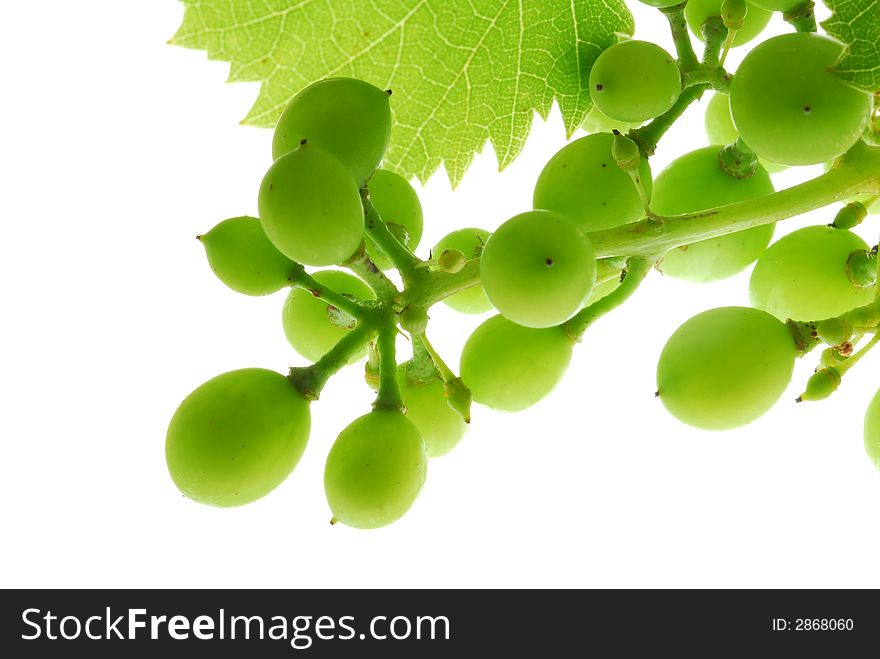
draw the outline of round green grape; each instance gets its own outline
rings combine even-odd
[[[630,130],[639,127],[642,122],[625,122],[612,119],[606,115],[594,104],[581,124],[581,129],[590,134],[604,132],[610,133],[615,130],[625,134]]]
[[[792,10],[805,3],[807,0],[749,0],[749,4],[760,9],[771,12],[787,12]]]
[[[515,216],[500,226],[489,240],[482,254],[480,265],[481,280],[486,295],[498,311],[509,320],[528,327],[549,327],[563,323],[580,309],[592,290],[596,277],[595,257],[592,246],[576,224],[567,217],[551,211],[535,210]]]
[[[282,253],[297,262],[313,266],[336,265],[351,256],[361,244],[364,231],[364,215],[359,192],[348,172],[334,157],[309,144],[276,160],[263,179],[259,194],[259,210],[263,228],[271,241]]]
[[[769,175],[760,165],[752,177],[740,179],[727,174],[720,168],[718,158],[719,146],[710,146],[685,154],[671,163],[655,180],[651,209],[662,215],[673,215],[696,212],[766,195],[774,191]],[[775,225],[769,224],[701,241],[672,250],[665,255],[661,267],[662,273],[676,278],[696,282],[705,282],[723,279],[743,270],[764,252],[772,238]]]
[[[642,218],[645,213],[640,196],[629,174],[620,169],[612,156],[613,135],[609,133],[595,133],[578,139],[570,143],[557,152],[544,167],[536,183],[533,198],[534,208],[550,210],[567,216],[579,224],[583,231],[595,231],[632,223]],[[642,158],[639,164],[639,176],[649,198],[652,190],[651,173],[647,158]]]
[[[642,122],[663,114],[673,106],[681,91],[681,75],[677,64],[672,56],[660,47],[650,42],[635,40],[627,40],[616,43],[601,53],[591,68],[589,83],[593,102],[609,118],[627,122]]]
[[[276,249],[266,236],[259,219],[250,217],[238,217],[224,220],[205,234],[198,236],[205,249],[210,267],[219,279],[230,288],[240,293],[257,296],[273,293],[287,285],[296,265]]]
[[[706,311],[690,319],[675,331],[666,344],[659,359],[657,373],[658,396],[669,412],[682,422],[706,430],[725,430],[739,427],[754,421],[770,409],[784,392],[791,378],[796,354],[794,341],[787,327],[774,317],[760,310],[738,307],[728,307]]]
[[[400,364],[397,373],[398,381],[407,416],[417,428],[423,439],[429,457],[439,457],[451,451],[463,437],[468,426],[460,414],[453,409],[447,401],[443,381],[438,377],[427,383],[414,382],[407,376],[406,364]]]
[[[738,69],[731,86],[730,101],[734,124],[742,138],[756,154],[774,162],[791,165],[807,165],[823,163],[844,153],[859,140],[866,125],[871,107],[871,96],[852,87],[830,71],[841,55],[843,47],[840,43],[816,34],[800,32],[776,36],[756,46],[745,58]]]
[[[461,252],[469,259],[475,258],[481,254],[491,234],[489,231],[477,228],[465,228],[453,232],[442,238],[433,248],[431,252],[435,258],[447,250],[457,250]],[[451,308],[461,313],[472,314],[480,314],[489,311],[493,308],[481,286],[477,285],[458,292],[444,299],[444,303]]]
[[[327,302],[314,296],[310,291],[300,288],[293,288],[288,296],[282,309],[282,323],[286,338],[291,345],[300,355],[313,362],[318,360],[338,343],[354,326],[354,319],[350,319],[350,323],[340,322],[345,320],[344,315],[337,310],[336,315],[332,317]],[[342,295],[364,301],[374,299],[374,294],[368,285],[358,278],[345,272],[334,270],[318,271],[312,275],[316,281]],[[365,348],[353,356],[352,362],[360,360],[365,354]]]
[[[846,271],[847,260],[853,251],[869,249],[867,244],[858,236],[846,230],[830,228],[825,226],[811,226],[794,231],[773,243],[758,260],[750,279],[749,292],[752,305],[768,312],[782,320],[791,319],[809,321],[837,316],[853,308],[867,304],[873,299],[874,287],[860,288],[851,284]]]
[[[724,0],[688,0],[685,10],[685,16],[691,32],[701,41],[705,40],[702,33],[702,25],[711,16],[721,17],[721,7]],[[772,16],[772,12],[753,5],[748,7],[742,28],[738,29],[734,38],[732,46],[736,47],[744,44],[752,40],[765,29]]]
[[[165,448],[167,465],[173,481],[185,496],[200,503],[223,507],[237,506],[252,502],[266,495],[286,479],[298,462],[305,448],[310,428],[309,403],[282,374],[263,369],[250,368],[225,373],[210,380],[196,389],[180,404],[169,425]]]
[[[388,93],[360,80],[349,78],[330,78],[315,83],[300,91],[291,101],[280,117],[274,133],[272,148],[274,160],[297,149],[304,140],[336,157],[348,171],[359,188],[378,167],[389,143],[391,127],[391,113]]]
[[[324,477],[325,494],[335,520],[351,527],[369,529],[385,526],[397,520],[407,512],[416,499],[425,481],[428,461],[425,444],[416,427],[403,413],[385,410],[375,410],[357,419],[341,432],[332,447],[327,458]]]
[[[533,405],[550,393],[563,376],[571,359],[572,341],[562,327],[540,328],[526,328],[498,315],[488,319],[471,334],[462,351],[460,366],[461,378],[471,390],[474,401],[501,411],[512,412],[523,410]]]
[[[868,407],[864,423],[864,444],[868,456],[876,468],[880,471],[880,391],[878,391],[871,401]]]
[[[378,169],[368,181],[371,202],[384,223],[395,226],[388,227],[393,231],[400,226],[405,232],[406,239],[405,244],[412,252],[418,247],[423,231],[423,216],[421,204],[416,192],[404,178],[388,170]],[[383,270],[387,270],[393,267],[392,262],[368,234],[366,241],[366,251],[376,266]]]

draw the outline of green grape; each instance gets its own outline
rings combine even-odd
[[[640,196],[629,174],[618,167],[612,156],[613,135],[609,133],[595,133],[578,139],[568,144],[555,154],[545,166],[536,183],[533,199],[534,208],[550,210],[567,216],[577,222],[583,231],[596,231],[634,222],[642,218],[645,213]],[[647,158],[642,158],[639,165],[640,178],[648,196],[652,193],[651,173]]]
[[[729,96],[719,93],[713,93],[707,105],[704,119],[706,134],[710,143],[714,145],[725,145],[734,143],[738,136],[730,111]]]
[[[866,451],[869,457],[876,468],[880,471],[880,390],[873,398],[868,407],[864,424],[864,442]]]
[[[389,142],[391,127],[391,115],[388,93],[360,80],[349,78],[330,78],[315,83],[300,91],[291,101],[282,114],[275,129],[272,147],[274,160],[297,149],[303,140],[331,154],[343,164],[359,187],[364,184],[370,175],[378,168]]]
[[[451,451],[462,438],[468,427],[461,415],[450,406],[446,397],[443,381],[438,377],[427,383],[413,382],[407,375],[406,365],[402,364],[398,367],[397,376],[403,402],[406,409],[406,416],[415,425],[422,437],[429,457],[439,457]]]
[[[754,175],[742,180],[729,175],[720,168],[718,160],[718,146],[710,146],[685,154],[671,163],[655,180],[651,209],[662,215],[674,215],[700,211],[762,196],[773,192],[773,186],[768,173],[759,166]],[[668,252],[660,265],[663,273],[676,278],[697,282],[705,282],[723,279],[743,270],[763,253],[772,238],[775,225],[769,224],[697,242]]]
[[[364,215],[359,192],[345,168],[332,156],[310,145],[305,145],[299,149],[286,154],[275,161],[263,179],[259,194],[259,209],[263,227],[270,240],[282,253],[297,262],[314,266],[324,266],[340,263],[353,254],[361,243],[364,231]]]
[[[523,410],[533,405],[550,393],[563,376],[571,359],[572,341],[562,327],[540,328],[527,328],[498,315],[488,319],[471,334],[462,351],[460,366],[461,378],[471,390],[474,401],[498,410],[512,412]]]
[[[341,432],[332,447],[327,458],[324,477],[325,494],[335,520],[352,527],[368,529],[385,526],[397,520],[407,512],[416,499],[425,481],[428,458],[424,442],[416,426],[401,412],[377,410],[358,418]]]
[[[287,297],[282,312],[282,323],[287,340],[298,353],[310,361],[316,361],[336,345],[354,326],[354,319],[349,323],[339,323],[340,316],[331,317],[327,302],[314,296],[310,291],[300,288],[293,288]],[[374,299],[374,294],[367,284],[358,278],[345,272],[333,270],[315,272],[312,277],[321,284],[342,295],[364,301]],[[352,362],[360,360],[365,354],[366,348],[352,357]]]
[[[675,331],[666,344],[659,359],[657,373],[658,395],[669,412],[682,422],[706,430],[726,430],[746,425],[767,412],[784,392],[791,378],[796,354],[794,341],[787,327],[774,317],[760,310],[738,307],[728,307],[706,311],[690,319]]]
[[[682,3],[682,0],[639,0],[644,4],[657,8],[662,8],[671,7]]]
[[[748,0],[750,5],[766,11],[775,12],[787,12],[792,10],[805,3],[807,0]]]
[[[711,16],[721,17],[721,7],[724,0],[688,0],[685,10],[685,16],[691,31],[699,40],[704,41],[701,28],[704,22]],[[744,20],[743,27],[737,30],[732,44],[733,48],[742,45],[752,40],[765,29],[772,16],[772,12],[760,8],[756,6],[749,6]]]
[[[839,157],[859,140],[866,125],[871,107],[871,96],[848,85],[829,70],[838,60],[843,50],[841,43],[819,35],[801,32],[776,36],[756,46],[743,60],[731,85],[730,102],[734,124],[743,139],[756,154],[774,162],[791,165],[818,164]]]
[[[490,232],[477,228],[465,228],[453,232],[442,238],[432,249],[432,256],[437,257],[447,250],[457,250],[461,252],[470,260],[480,255],[491,234]],[[482,287],[478,285],[460,291],[444,299],[444,303],[451,308],[461,313],[472,314],[485,313],[493,308],[491,303],[486,296]]]
[[[214,378],[197,388],[180,404],[169,425],[166,441],[166,461],[173,481],[185,496],[200,503],[223,507],[243,505],[265,496],[286,479],[298,462],[305,448],[310,428],[309,404],[284,376],[258,367],[229,372]]]
[[[818,320],[837,316],[853,308],[867,304],[873,299],[874,287],[860,288],[853,285],[848,278],[846,268],[849,255],[854,251],[869,248],[863,240],[849,231],[821,226],[811,226],[794,231],[772,244],[758,260],[750,279],[749,292],[752,305],[774,315],[781,320],[792,319],[804,321]]]
[[[594,133],[606,132],[611,133],[614,129],[625,134],[630,130],[640,126],[642,122],[625,122],[612,119],[606,115],[594,104],[591,108],[581,125],[581,129],[591,134]]]
[[[592,246],[573,221],[567,217],[551,211],[537,210],[517,215],[500,226],[489,240],[482,254],[480,265],[481,281],[487,297],[503,316],[521,325],[529,327],[549,327],[565,322],[580,309],[592,290],[596,277],[595,257]]]
[[[705,128],[710,144],[725,145],[734,143],[738,139],[738,134],[734,125],[730,110],[729,96],[714,92],[707,105],[705,116]],[[788,166],[777,164],[760,157],[757,162],[769,173],[777,173],[785,170]]]
[[[276,249],[266,236],[259,219],[250,217],[238,217],[224,220],[205,234],[198,236],[204,247],[210,267],[219,279],[231,289],[244,294],[258,296],[273,293],[287,285],[296,265]]]
[[[616,43],[601,53],[591,69],[589,82],[593,103],[609,118],[627,122],[642,122],[663,114],[673,106],[681,91],[681,73],[673,57],[660,47],[652,43],[638,40],[627,40]]]
[[[423,228],[423,217],[421,203],[414,189],[403,177],[387,170],[379,169],[373,174],[368,183],[371,202],[381,218],[387,224],[403,228],[406,237],[405,244],[412,252],[416,249],[421,239]],[[389,270],[393,265],[391,261],[369,235],[366,241],[366,252],[381,270]],[[396,228],[391,226],[392,231]]]

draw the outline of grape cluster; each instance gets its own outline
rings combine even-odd
[[[227,219],[200,237],[212,270],[228,287],[248,295],[268,295],[290,286],[282,313],[283,330],[291,346],[312,364],[282,373],[246,368],[220,375],[195,390],[178,408],[167,431],[166,458],[173,480],[188,498],[210,505],[235,507],[267,495],[291,473],[306,447],[311,407],[327,380],[342,367],[365,359],[365,380],[378,392],[372,409],[343,428],[327,456],[323,485],[333,520],[359,529],[386,526],[409,511],[425,482],[429,459],[451,452],[469,428],[471,401],[509,413],[530,407],[550,393],[566,373],[574,348],[591,324],[627,300],[651,269],[694,283],[727,278],[754,265],[749,286],[751,307],[725,307],[698,314],[673,333],[658,359],[657,397],[674,417],[699,429],[724,430],[747,425],[769,410],[787,389],[796,359],[824,343],[819,365],[798,401],[819,400],[839,388],[843,376],[880,337],[880,305],[876,286],[877,252],[851,231],[879,203],[880,181],[846,190],[851,200],[830,225],[802,228],[771,244],[776,221],[839,199],[834,183],[848,181],[840,172],[880,172],[875,98],[842,82],[828,70],[840,54],[840,45],[800,24],[798,32],[770,38],[751,50],[733,75],[723,68],[726,52],[757,37],[774,11],[793,12],[800,0],[643,0],[666,14],[673,29],[678,57],[651,43],[625,38],[599,55],[588,77],[593,106],[582,126],[587,133],[552,156],[535,183],[532,207],[502,223],[493,233],[479,228],[456,229],[437,243],[424,260],[416,256],[424,227],[418,194],[402,176],[381,167],[391,134],[393,96],[367,83],[346,77],[323,80],[305,88],[289,104],[275,128],[271,163],[258,193],[259,216]],[[706,114],[707,146],[680,156],[654,178],[648,161],[663,133],[688,105],[714,89]],[[464,343],[457,376],[427,339],[430,307],[440,301],[463,314],[491,313]],[[803,164],[826,164],[827,173],[799,190],[776,193],[769,173]],[[880,394],[871,405],[865,426],[867,450],[880,467]],[[398,360],[395,340],[401,331],[411,340],[412,357]],[[697,60],[686,26],[706,44],[704,58]],[[384,274],[396,269],[402,287]]]

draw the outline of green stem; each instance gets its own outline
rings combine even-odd
[[[445,362],[429,341],[425,333],[423,333],[417,337],[419,341],[430,356],[439,371],[444,382],[449,382],[455,379],[456,375],[452,371]]]
[[[704,84],[689,87],[684,89],[675,103],[670,110],[656,118],[643,127],[631,130],[627,133],[627,137],[633,140],[639,147],[641,152],[646,156],[651,156],[655,153],[659,140],[684,112],[690,104],[700,98],[704,92],[709,86]]]
[[[316,362],[308,367],[292,367],[287,378],[307,400],[318,400],[321,392],[329,378],[351,362],[355,355],[376,335],[377,325],[373,322],[361,321],[361,322],[344,336],[336,345]]]
[[[685,2],[679,5],[659,9],[666,17],[669,23],[672,37],[677,53],[679,66],[685,71],[687,71],[697,67],[699,63],[696,56],[690,36],[687,23],[684,12],[687,3]]]
[[[341,264],[359,275],[374,291],[380,303],[389,305],[400,293],[394,285],[375,264],[366,253],[363,242],[359,249],[347,260]]]
[[[361,190],[362,201],[365,214],[365,230],[369,236],[391,261],[400,273],[405,283],[422,261],[392,234],[387,225],[382,219],[371,202],[368,188],[366,187]]]
[[[701,27],[702,32],[705,42],[705,46],[703,58],[703,64],[707,66],[717,66],[721,63],[720,56],[721,50],[726,38],[729,36],[729,30],[724,26],[723,19],[719,16],[709,16]]]
[[[682,84],[685,89],[698,85],[708,85],[715,90],[726,93],[729,89],[732,77],[722,66],[716,66],[712,67],[704,67],[685,73]]]
[[[306,273],[301,265],[300,268],[291,279],[291,284],[296,287],[304,289],[316,297],[326,302],[330,305],[348,314],[356,319],[362,318],[365,309],[363,305],[358,302],[343,295],[323,285]]]
[[[480,280],[480,262],[478,258],[469,260],[462,270],[457,273],[449,273],[441,271],[432,272],[425,270],[420,270],[415,277],[411,285],[407,287],[396,306],[400,310],[414,303],[426,309],[443,299],[457,292],[479,284]]]
[[[798,32],[817,32],[817,26],[814,9],[815,5],[812,0],[807,1],[787,12],[783,13],[784,20],[791,24]]]
[[[880,341],[880,333],[877,333],[860,349],[841,364],[835,367],[841,377],[849,370]]]
[[[373,410],[382,410],[403,411],[404,409],[397,379],[396,345],[397,329],[395,315],[391,313],[385,313],[379,325],[378,332],[377,346],[379,354],[379,387],[377,396],[373,404]]]
[[[652,258],[633,257],[627,260],[627,267],[622,276],[621,284],[609,294],[585,308],[563,325],[564,329],[573,342],[579,342],[588,328],[597,320],[622,304],[632,295],[645,278],[656,260]]]
[[[855,147],[838,161],[828,172],[802,184],[768,195],[705,211],[677,216],[643,220],[638,222],[588,234],[598,257],[632,255],[649,256],[665,253],[671,249],[690,243],[772,223],[841,201],[859,194],[880,194],[880,148],[857,143]]]

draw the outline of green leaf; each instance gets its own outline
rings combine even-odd
[[[306,85],[328,76],[353,76],[391,90],[395,124],[385,166],[424,181],[444,163],[452,184],[458,184],[476,153],[490,140],[503,169],[521,152],[536,111],[546,119],[554,99],[559,103],[569,135],[578,127],[590,109],[588,78],[590,67],[600,52],[634,29],[633,19],[622,0],[260,0],[182,0],[186,8],[183,23],[170,43],[207,51],[209,58],[231,62],[229,81],[262,81],[259,97],[243,123],[271,128],[290,99]]]
[[[832,36],[844,43],[848,48],[839,62],[834,67],[835,72],[842,78],[855,86],[871,92],[880,92],[880,0],[823,0],[834,14],[822,24],[823,28]]]

